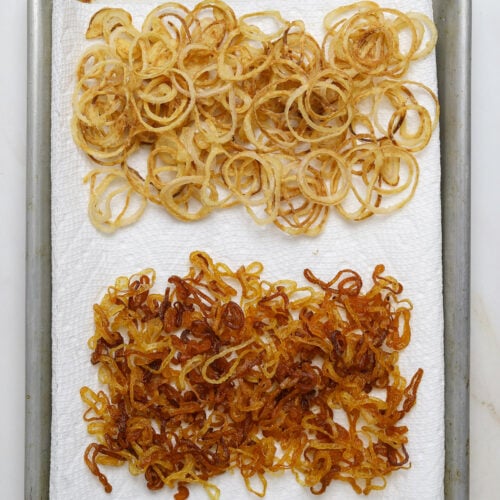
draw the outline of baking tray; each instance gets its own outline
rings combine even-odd
[[[446,500],[465,500],[469,498],[469,339],[470,329],[469,306],[470,282],[470,74],[471,0],[433,0],[435,21],[439,32],[437,47],[438,84],[441,107],[440,125],[441,135],[444,320],[445,384],[445,465],[444,490]],[[25,454],[25,499],[49,499],[51,398],[51,246],[50,157],[51,43],[52,0],[28,0],[27,184],[26,317],[26,409]]]

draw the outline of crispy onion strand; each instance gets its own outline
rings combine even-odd
[[[143,475],[150,490],[178,487],[176,498],[187,498],[191,482],[203,485],[210,499],[219,499],[219,490],[209,480],[231,469],[239,469],[249,490],[264,497],[269,474],[291,469],[300,484],[321,495],[333,481],[347,481],[358,494],[384,488],[388,473],[409,467],[408,429],[401,421],[414,405],[423,370],[419,368],[409,382],[401,375],[397,356],[410,342],[411,301],[400,298],[403,288],[397,280],[384,274],[384,265],[374,267],[371,286],[365,293],[360,275],[351,269],[342,270],[326,282],[307,269],[303,272],[308,284],[302,286],[291,280],[267,281],[261,277],[263,266],[258,261],[234,270],[198,250],[190,255],[191,268],[185,277],[171,276],[164,293],[154,292],[155,272],[149,268],[130,277],[120,277],[94,308],[95,332],[89,341],[92,363],[97,366],[102,389],[97,391],[83,386],[81,396],[86,408],[84,419],[94,440],[85,451],[85,463],[109,493],[112,488],[100,467],[127,465],[133,475]]]
[[[86,49],[78,65],[74,93],[72,130],[75,143],[97,165],[88,179],[118,177],[116,170],[123,169],[122,177],[142,199],[162,206],[173,216],[183,221],[195,221],[208,216],[212,211],[242,205],[257,224],[273,224],[289,234],[315,236],[322,231],[332,208],[347,219],[360,220],[375,214],[387,214],[404,206],[413,197],[418,177],[417,154],[426,147],[438,122],[439,106],[434,92],[421,83],[404,79],[412,63],[430,54],[438,38],[433,21],[424,15],[379,7],[375,2],[363,1],[330,11],[324,18],[325,35],[321,45],[306,31],[302,20],[287,21],[275,10],[245,14],[238,19],[232,9],[220,0],[203,0],[191,10],[175,2],[164,3],[148,14],[140,30],[134,27],[131,15],[123,9],[104,8],[91,17],[86,39],[101,41]],[[105,191],[90,185],[89,217],[98,229],[110,232],[139,219],[143,208],[124,217],[120,211],[127,198],[110,205]],[[374,173],[360,192],[358,175],[346,167],[365,145],[383,162],[390,147],[389,165],[376,167],[383,172],[391,171],[389,193],[379,181],[388,179]],[[130,156],[139,149],[148,153],[147,172],[140,180],[130,175]],[[397,161],[405,162],[410,179],[398,175]],[[323,164],[326,154],[337,164],[329,169]],[[393,191],[405,190],[407,196],[393,197]],[[105,204],[111,210],[95,210]],[[137,173],[147,171],[136,166]]]

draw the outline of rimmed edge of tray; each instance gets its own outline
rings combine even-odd
[[[433,0],[434,16],[439,35],[437,50],[439,95],[441,104],[441,138],[443,245],[445,384],[445,465],[444,487],[445,498],[451,500],[466,500],[469,496],[469,409],[470,259],[470,76],[471,0]],[[27,175],[26,306],[26,407],[25,440],[25,499],[49,499],[51,427],[51,238],[50,151],[51,53],[52,0],[28,0]]]
[[[26,187],[27,218],[26,227],[26,374],[25,435],[25,499],[49,499],[49,484],[51,429],[51,381],[52,377],[51,356],[51,221],[50,176],[51,70],[51,26],[52,2],[48,0],[28,0],[28,7],[27,130],[27,164]]]
[[[452,500],[467,500],[469,496],[469,386],[470,318],[470,70],[471,44],[471,0],[433,0],[434,16],[439,35],[436,52],[439,96],[441,107],[440,127],[441,131],[442,203],[444,321],[445,383],[445,467],[444,484],[445,498]]]

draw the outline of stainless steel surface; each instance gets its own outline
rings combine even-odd
[[[469,499],[469,408],[469,280],[470,258],[470,46],[471,0],[433,0],[435,17],[439,35],[437,50],[439,91],[441,106],[442,204],[443,212],[443,272],[444,276],[446,413],[445,420],[446,445],[445,495],[448,500]],[[51,399],[51,256],[50,233],[50,100],[51,16],[52,4],[50,0],[28,0],[28,113],[27,217],[26,340],[26,438],[25,499],[45,499],[49,497],[50,433]]]
[[[439,96],[442,111],[441,120],[441,140],[443,232],[444,317],[445,323],[444,346],[445,354],[445,498],[452,500],[465,500],[469,498],[469,357],[470,325],[469,305],[470,301],[470,74],[471,0],[434,0],[434,15],[439,34],[437,53]]]
[[[51,1],[29,0],[28,9],[28,54],[27,107],[28,111],[27,144],[27,180],[26,299],[26,395],[25,466],[25,498],[38,500],[49,498],[50,431],[51,409],[51,260],[50,201],[50,85],[51,63]]]

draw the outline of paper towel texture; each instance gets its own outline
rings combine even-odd
[[[111,496],[106,494],[96,477],[90,473],[83,461],[84,450],[91,441],[82,418],[85,408],[78,391],[84,384],[98,389],[97,369],[90,364],[87,341],[93,332],[93,304],[100,300],[106,288],[120,275],[130,275],[149,266],[156,269],[160,291],[171,274],[183,275],[187,270],[189,253],[196,249],[207,251],[216,261],[223,261],[234,268],[258,259],[264,264],[263,278],[273,280],[288,278],[304,283],[303,270],[307,266],[319,277],[326,280],[345,267],[357,270],[368,285],[375,264],[384,263],[387,272],[404,284],[404,296],[413,301],[412,341],[400,357],[401,373],[409,379],[419,366],[425,369],[416,406],[402,422],[410,428],[408,449],[412,467],[389,475],[386,490],[370,494],[371,499],[431,500],[443,498],[444,437],[443,410],[443,326],[442,303],[439,134],[436,130],[428,147],[417,156],[421,168],[419,183],[413,201],[390,216],[375,216],[358,223],[344,221],[333,210],[323,233],[317,237],[290,237],[273,226],[259,227],[251,220],[242,207],[215,213],[197,223],[183,223],[173,219],[161,208],[150,205],[138,222],[111,235],[101,234],[91,225],[87,216],[88,187],[81,181],[94,165],[75,146],[70,132],[71,106],[76,63],[87,43],[84,35],[91,15],[101,8],[104,2],[85,4],[72,0],[53,0],[52,186],[53,304],[53,400],[51,466],[51,499],[123,499],[172,498],[174,491],[167,488],[155,493],[147,490],[143,477],[132,477],[125,467],[103,469],[113,487]],[[280,11],[287,20],[303,19],[309,31],[319,39],[323,38],[322,21],[324,14],[342,3],[337,0],[304,1],[232,0],[228,2],[238,14],[273,8]],[[274,500],[318,498],[296,483],[292,473],[269,478],[267,498]],[[213,480],[221,489],[221,499],[256,499],[246,490],[239,472],[226,474]],[[437,92],[434,54],[413,65],[408,77],[422,82]],[[113,7],[124,7],[133,15],[135,26],[140,26],[146,14],[159,2],[111,2]],[[432,14],[431,0],[393,1],[384,2],[384,6]],[[343,499],[359,498],[347,484],[333,482],[322,498]],[[202,488],[193,487],[190,498],[208,498]],[[189,8],[197,2],[185,1]]]

